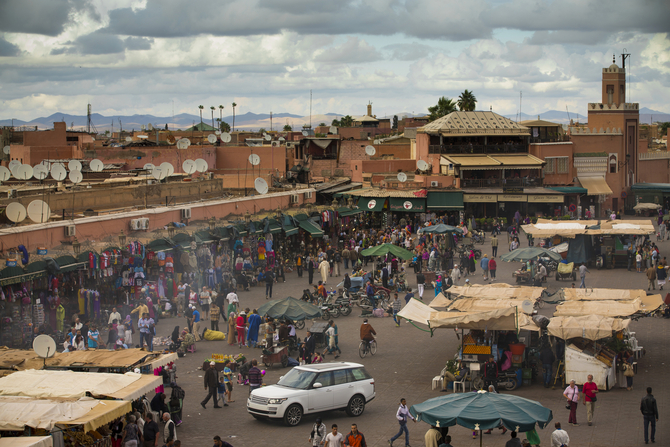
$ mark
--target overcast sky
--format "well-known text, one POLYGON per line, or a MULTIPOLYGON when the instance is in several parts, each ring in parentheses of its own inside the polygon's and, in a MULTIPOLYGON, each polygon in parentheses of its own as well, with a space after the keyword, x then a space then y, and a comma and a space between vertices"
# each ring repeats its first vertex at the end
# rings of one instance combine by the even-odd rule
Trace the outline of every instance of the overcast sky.
POLYGON ((184 112, 198 114, 197 106, 225 105, 224 115, 230 113, 233 100, 238 104, 237 112, 309 114, 309 89, 313 90, 313 113, 364 114, 366 102, 371 101, 377 117, 403 112, 422 113, 441 96, 456 97, 465 89, 472 90, 478 99, 477 108, 513 115, 519 111, 519 91, 523 91, 522 111, 529 114, 554 109, 586 114, 586 103, 601 101, 601 68, 611 65, 613 53, 619 66, 624 47, 630 54, 631 103, 670 113, 670 3, 666 0, 466 0, 0 0, 0 118, 28 119, 60 112, 84 115, 89 101, 97 113, 173 115, 184 112))

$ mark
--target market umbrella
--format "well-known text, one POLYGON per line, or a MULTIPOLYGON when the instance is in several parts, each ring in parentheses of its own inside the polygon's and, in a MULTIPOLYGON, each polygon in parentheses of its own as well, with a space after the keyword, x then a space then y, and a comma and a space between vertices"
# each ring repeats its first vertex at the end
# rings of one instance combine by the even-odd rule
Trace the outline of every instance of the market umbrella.
POLYGON ((296 299, 292 297, 288 297, 283 299, 272 300, 266 303, 258 309, 258 314, 262 316, 267 315, 275 319, 288 319, 293 321, 297 321, 316 318, 322 315, 321 310, 316 306, 308 302, 296 299))
POLYGON ((482 390, 471 393, 456 393, 430 399, 420 404, 414 405, 410 408, 410 412, 418 421, 422 421, 438 427, 446 427, 458 425, 480 432, 480 447, 482 443, 482 431, 495 428, 501 424, 508 429, 520 432, 528 432, 535 428, 536 423, 539 428, 544 428, 553 418, 552 411, 544 407, 538 402, 513 395, 492 393, 482 390))
POLYGON ((390 253, 399 258, 407 260, 413 259, 414 255, 409 251, 401 247, 397 246, 393 244, 386 243, 360 251, 363 256, 383 256, 390 253))
POLYGON ((438 224, 436 225, 432 225, 427 227, 423 227, 418 230, 419 234, 425 233, 438 234, 444 234, 451 233, 455 232, 462 235, 463 231, 460 228, 444 224, 438 224))
POLYGON ((559 262, 563 259, 560 254, 551 251, 540 247, 528 247, 524 248, 519 248, 501 256, 501 260, 508 262, 526 262, 529 260, 536 260, 542 257, 548 257, 555 261, 559 262))

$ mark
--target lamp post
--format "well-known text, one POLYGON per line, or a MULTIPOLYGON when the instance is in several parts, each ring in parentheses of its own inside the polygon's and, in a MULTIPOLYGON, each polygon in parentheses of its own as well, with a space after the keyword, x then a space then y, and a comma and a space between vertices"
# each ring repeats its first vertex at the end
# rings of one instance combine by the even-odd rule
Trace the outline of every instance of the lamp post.
POLYGON ((336 199, 338 198, 334 198, 334 199, 331 204, 333 209, 336 210, 338 208, 339 204, 338 200, 336 199))
POLYGON ((247 209, 244 215, 244 219, 247 224, 249 224, 251 220, 251 216, 247 209))
POLYGON ((79 256, 81 248, 81 244, 79 243, 77 238, 75 236, 75 238, 72 244, 72 247, 75 254, 75 256, 79 256))
POLYGON ((279 205, 275 211, 275 216, 278 221, 281 219, 282 215, 282 211, 279 205))
POLYGON ((121 248, 123 248, 126 244, 126 240, 127 238, 122 229, 121 232, 118 237, 119 243, 121 248))
POLYGON ((347 204, 348 208, 353 209, 354 207, 354 202, 353 198, 349 197, 347 200, 347 204))
POLYGON ((168 236, 171 240, 174 237, 176 229, 174 225, 171 223, 169 224, 168 225, 168 236))
POLYGON ((216 220, 214 217, 211 217, 208 222, 210 231, 214 231, 215 230, 216 220))

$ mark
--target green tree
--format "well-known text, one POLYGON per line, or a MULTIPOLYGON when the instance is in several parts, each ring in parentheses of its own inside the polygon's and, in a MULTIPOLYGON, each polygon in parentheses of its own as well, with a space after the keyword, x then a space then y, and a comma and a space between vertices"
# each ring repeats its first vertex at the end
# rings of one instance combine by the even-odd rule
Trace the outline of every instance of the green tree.
POLYGON ((260 128, 258 132, 259 133, 264 134, 262 133, 266 133, 266 129, 264 128, 260 128))
POLYGON ((233 123, 232 128, 234 132, 235 126, 235 109, 237 105, 234 101, 232 104, 233 112, 233 123))
POLYGON ((215 127, 214 122, 214 115, 215 107, 213 106, 210 107, 211 111, 212 125, 212 127, 215 127))
POLYGON ((231 128, 231 126, 227 123, 226 122, 221 120, 219 124, 219 127, 222 132, 230 132, 231 128))
POLYGON ((199 108, 201 124, 202 124, 203 120, 202 122, 202 112, 204 108, 204 106, 203 105, 199 105, 198 108, 199 108))
POLYGON ((434 106, 428 108, 429 114, 429 121, 433 121, 439 118, 447 115, 452 112, 456 111, 456 105, 453 100, 443 96, 438 99, 438 103, 434 106))
POLYGON ((396 115, 393 116, 392 125, 392 129, 398 129, 398 116, 396 115))
POLYGON ((326 124, 322 122, 322 123, 319 124, 319 128, 320 127, 326 126, 326 124))
POLYGON ((222 121, 222 112, 224 108, 224 106, 223 105, 219 105, 218 107, 220 111, 220 120, 218 121, 222 121))
POLYGON ((665 135, 666 135, 668 127, 670 127, 670 122, 661 122, 663 123, 658 123, 659 129, 659 137, 665 135))
POLYGON ((473 93, 466 89, 459 97, 457 102, 458 106, 461 111, 474 111, 476 106, 477 100, 473 93))
POLYGON ((286 124, 285 126, 284 124, 283 131, 288 132, 292 131, 292 127, 288 124, 286 124))

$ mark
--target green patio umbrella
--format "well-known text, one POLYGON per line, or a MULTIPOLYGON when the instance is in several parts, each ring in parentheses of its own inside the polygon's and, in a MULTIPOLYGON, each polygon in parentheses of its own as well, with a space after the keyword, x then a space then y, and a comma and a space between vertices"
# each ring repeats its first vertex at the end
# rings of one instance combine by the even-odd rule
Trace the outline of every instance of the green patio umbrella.
POLYGON ((480 447, 482 443, 482 431, 495 428, 501 424, 508 429, 520 432, 529 432, 537 426, 542 429, 554 418, 551 410, 542 406, 539 402, 508 394, 491 393, 481 390, 473 393, 457 393, 433 398, 411 407, 410 412, 416 419, 438 427, 446 427, 458 425, 474 430, 478 430, 480 434, 480 447))
POLYGON ((399 258, 407 260, 413 259, 414 255, 409 251, 401 247, 397 246, 393 244, 386 243, 369 248, 360 252, 364 256, 383 256, 390 253, 399 258))
POLYGON ((258 308, 258 314, 262 316, 267 315, 275 319, 288 319, 294 321, 298 321, 320 317, 322 313, 319 307, 305 301, 299 300, 292 297, 288 297, 283 299, 271 300, 258 308))
POLYGON ((434 234, 439 234, 456 233, 461 234, 464 232, 460 228, 444 224, 439 224, 433 225, 427 227, 423 227, 418 230, 419 234, 427 233, 434 234))
POLYGON ((519 248, 501 256, 501 260, 508 262, 526 262, 530 260, 536 260, 545 256, 550 258, 555 261, 560 262, 562 259, 561 255, 552 251, 539 247, 528 247, 524 248, 519 248))

